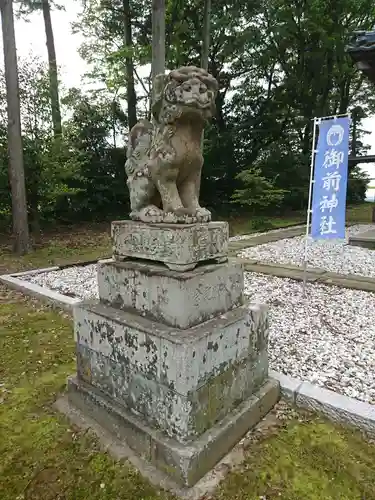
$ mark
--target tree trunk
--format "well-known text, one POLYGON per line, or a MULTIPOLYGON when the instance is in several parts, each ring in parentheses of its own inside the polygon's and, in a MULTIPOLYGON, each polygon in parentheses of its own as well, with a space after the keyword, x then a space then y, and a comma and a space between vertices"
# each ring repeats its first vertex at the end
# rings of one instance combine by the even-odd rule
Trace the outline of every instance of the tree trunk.
POLYGON ((54 38, 51 17, 51 13, 49 0, 42 0, 42 8, 45 27, 46 41, 48 55, 50 88, 50 94, 52 114, 53 128, 55 137, 59 137, 62 132, 61 114, 60 110, 58 80, 58 75, 56 57, 54 38))
MULTIPOLYGON (((129 131, 137 122, 137 111, 136 107, 137 103, 134 80, 134 68, 132 55, 127 55, 125 63, 126 67, 127 95, 128 115, 129 131)), ((133 49, 131 16, 130 9, 130 4, 129 0, 123 0, 124 24, 124 44, 127 50, 133 49)))
POLYGON ((21 128, 18 71, 16 46, 14 26, 13 4, 12 0, 1 0, 0 7, 2 22, 3 45, 5 73, 7 96, 8 130, 9 170, 9 175, 11 187, 12 200, 13 233, 15 238, 14 247, 14 251, 19 254, 24 254, 28 252, 30 247, 25 182, 21 128))
POLYGON ((152 81, 153 83, 156 75, 165 73, 165 0, 152 0, 152 81))
POLYGON ((203 69, 208 70, 209 60, 210 33, 210 29, 211 7, 211 0, 205 0, 204 7, 203 33, 201 61, 201 65, 203 69))
MULTIPOLYGON (((211 5, 211 0, 205 0, 204 5, 204 13, 203 26, 202 41, 201 64, 202 68, 208 71, 209 61, 210 32, 211 5)), ((202 134, 201 144, 202 154, 204 151, 204 130, 202 134)), ((199 183, 198 192, 198 197, 200 192, 200 181, 199 183)), ((219 99, 219 93, 218 96, 219 99)))

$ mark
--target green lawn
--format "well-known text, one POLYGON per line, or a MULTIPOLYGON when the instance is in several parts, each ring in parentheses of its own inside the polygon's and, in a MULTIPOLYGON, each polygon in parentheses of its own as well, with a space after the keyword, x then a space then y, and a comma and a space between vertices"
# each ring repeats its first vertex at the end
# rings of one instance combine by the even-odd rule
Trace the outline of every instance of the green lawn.
MULTIPOLYGON (((32 499, 51 500, 56 498, 70 500, 172 500, 173 496, 158 492, 127 463, 117 463, 106 454, 100 452, 94 438, 71 427, 63 418, 52 410, 52 404, 56 397, 64 388, 66 377, 74 371, 74 354, 71 319, 67 316, 50 310, 46 307, 17 295, 3 290, 1 297, 0 316, 0 441, 0 500, 32 499)), ((272 428, 263 433, 260 438, 248 444, 245 465, 240 469, 230 474, 214 496, 216 500, 254 500, 264 496, 268 499, 311 499, 334 500, 375 499, 375 446, 366 442, 359 434, 333 425, 318 418, 305 416, 301 413, 293 412, 288 419, 276 419, 272 428)))
POLYGON ((110 224, 94 224, 88 227, 83 227, 61 228, 59 231, 51 232, 38 236, 33 243, 33 250, 28 255, 20 257, 14 256, 12 252, 12 243, 9 238, 5 234, 0 240, 0 274, 55 265, 68 264, 83 261, 97 260, 97 259, 111 256, 110 228, 110 224))
MULTIPOLYGON (((258 232, 289 226, 295 224, 306 224, 306 210, 304 211, 294 212, 289 215, 266 217, 258 217, 244 216, 234 219, 229 219, 230 229, 231 235, 240 234, 249 234, 252 232, 258 232)), ((371 203, 365 203, 357 205, 347 208, 346 218, 348 223, 371 223, 372 217, 372 209, 375 205, 371 203)))
MULTIPOLYGON (((66 377, 75 371, 72 320, 68 314, 51 310, 46 306, 0 286, 0 500, 173 500, 173 496, 156 490, 127 463, 117 463, 106 454, 100 452, 94 437, 70 426, 64 418, 52 410, 52 403, 64 389, 66 377)), ((247 444, 245 464, 238 470, 230 473, 212 500, 257 500, 261 498, 291 500, 347 500, 375 499, 375 447, 356 432, 332 424, 317 417, 284 409, 283 413, 273 415, 271 427, 265 429, 247 444)), ((54 263, 97 258, 110 253, 109 236, 104 230, 92 229, 66 235, 47 235, 33 254, 23 258, 15 258, 3 247, 1 261, 4 270, 13 271, 23 268, 45 266, 54 263)))

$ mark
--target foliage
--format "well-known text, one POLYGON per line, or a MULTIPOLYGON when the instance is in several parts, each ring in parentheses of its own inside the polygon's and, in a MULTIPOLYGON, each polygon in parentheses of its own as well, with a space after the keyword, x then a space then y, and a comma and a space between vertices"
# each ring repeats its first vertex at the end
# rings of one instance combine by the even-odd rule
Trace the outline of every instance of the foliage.
POLYGON ((245 186, 245 189, 238 189, 233 196, 234 201, 242 205, 248 206, 253 209, 263 209, 268 207, 271 205, 274 207, 279 207, 283 201, 286 191, 275 187, 275 180, 267 180, 261 173, 261 169, 253 167, 242 171, 237 177, 242 181, 245 186))
MULTIPOLYGON (((211 14, 211 40, 209 50, 209 70, 219 81, 216 118, 205 130, 204 154, 205 160, 201 190, 202 203, 212 209, 217 216, 229 216, 243 212, 266 212, 276 205, 281 212, 306 209, 308 192, 313 117, 351 111, 355 117, 356 139, 351 141, 350 149, 358 155, 367 154, 366 133, 361 121, 375 111, 375 95, 371 86, 351 62, 345 51, 346 42, 351 32, 358 27, 368 29, 375 23, 375 6, 370 0, 316 1, 294 0, 217 0, 211 14)), ((122 147, 131 121, 149 116, 150 107, 151 19, 151 2, 136 0, 130 2, 131 37, 126 38, 124 15, 127 3, 123 0, 82 0, 82 14, 73 24, 84 39, 80 54, 91 65, 86 80, 92 90, 69 89, 61 98, 65 118, 61 140, 53 140, 47 68, 39 62, 20 63, 22 119, 30 216, 36 223, 50 221, 93 220, 125 215, 129 209, 124 168, 125 152, 122 147), (134 65, 136 108, 129 113, 131 84, 128 79, 130 65, 134 65)), ((196 0, 167 0, 166 5, 166 65, 169 70, 177 65, 200 64, 203 38, 204 3, 196 0)), ((9 188, 7 178, 7 147, 3 81, 0 82, 0 218, 6 219, 10 207, 9 188)), ((353 164, 349 171, 348 203, 364 200, 367 178, 353 164)), ((22 0, 18 4, 24 14, 41 6, 41 0, 22 0)), ((50 5, 55 8, 62 4, 57 1, 50 5)))
MULTIPOLYGON (((21 109, 21 115, 28 208, 35 228, 39 228, 40 216, 45 217, 56 203, 76 191, 69 188, 67 181, 78 175, 80 167, 79 158, 64 138, 55 141, 51 135, 48 68, 37 58, 31 57, 27 60, 19 60, 19 74, 21 109)), ((0 129, 5 128, 6 110, 4 105, 5 91, 4 75, 0 73, 0 116, 1 124, 0 129)), ((2 152, 1 156, 4 160, 2 166, 3 173, 7 163, 6 142, 5 136, 0 147, 2 152)))

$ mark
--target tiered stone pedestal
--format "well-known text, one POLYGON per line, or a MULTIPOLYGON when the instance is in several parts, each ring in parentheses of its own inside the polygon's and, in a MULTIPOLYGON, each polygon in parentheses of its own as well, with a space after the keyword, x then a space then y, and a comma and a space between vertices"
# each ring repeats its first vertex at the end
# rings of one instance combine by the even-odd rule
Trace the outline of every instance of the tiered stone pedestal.
POLYGON ((267 344, 268 340, 267 310, 263 306, 247 304, 243 296, 243 271, 240 264, 227 261, 214 264, 215 260, 225 261, 228 242, 228 230, 226 222, 194 225, 151 225, 122 221, 113 223, 114 259, 99 263, 98 277, 100 301, 79 304, 74 314, 77 355, 77 376, 68 380, 68 396, 72 404, 88 413, 145 459, 185 486, 192 486, 222 458, 251 427, 255 425, 272 407, 279 397, 279 386, 268 378, 267 344), (185 272, 170 270, 188 266, 191 270, 185 272))

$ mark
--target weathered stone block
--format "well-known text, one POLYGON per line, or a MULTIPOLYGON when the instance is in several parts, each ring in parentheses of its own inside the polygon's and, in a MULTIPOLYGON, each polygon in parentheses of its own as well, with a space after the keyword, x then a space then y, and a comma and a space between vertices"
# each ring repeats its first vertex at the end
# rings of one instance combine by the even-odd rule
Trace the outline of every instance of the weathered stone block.
POLYGON ((132 449, 184 486, 192 486, 201 478, 242 438, 245 433, 253 427, 266 415, 279 399, 279 386, 277 381, 266 380, 262 386, 248 399, 241 403, 236 409, 198 438, 186 445, 167 437, 161 432, 151 428, 140 419, 128 412, 125 408, 84 382, 73 377, 68 380, 68 397, 72 405, 93 418, 116 438, 124 439, 132 449))
POLYGON ((172 269, 179 271, 184 271, 195 268, 198 263, 213 260, 223 261, 227 259, 229 234, 228 224, 224 222, 215 222, 195 224, 149 224, 133 221, 125 220, 112 222, 112 231, 113 253, 115 259, 122 260, 129 258, 143 259, 162 262, 172 269))
POLYGON ((163 265, 156 263, 152 264, 139 261, 127 261, 123 262, 105 261, 98 264, 98 277, 99 297, 102 302, 116 308, 135 311, 148 318, 182 329, 196 325, 243 304, 243 290, 244 286, 242 264, 237 261, 231 261, 226 263, 200 266, 193 270, 183 273, 169 270, 163 265))
POLYGON ((268 341, 268 324, 267 307, 255 304, 246 304, 209 321, 191 328, 182 330, 167 326, 132 313, 114 309, 104 305, 97 301, 89 301, 78 304, 74 310, 75 336, 77 342, 126 366, 131 370, 143 373, 147 378, 156 380, 184 395, 191 390, 204 385, 211 376, 222 372, 235 361, 247 358, 256 360, 261 352, 267 349, 268 341))
POLYGON ((167 435, 183 442, 200 435, 227 415, 234 408, 244 400, 252 395, 263 382, 267 376, 268 366, 267 353, 263 352, 256 361, 245 359, 232 365, 223 372, 209 379, 205 385, 195 390, 189 391, 187 395, 182 395, 157 381, 148 379, 142 373, 129 371, 126 366, 121 365, 109 358, 82 345, 77 345, 77 373, 79 378, 113 399, 137 415, 141 415, 152 427, 162 430, 167 435))
POLYGON ((245 305, 198 326, 184 330, 175 329, 133 314, 113 309, 97 302, 81 304, 75 310, 75 330, 77 345, 78 374, 80 378, 113 398, 152 425, 181 441, 187 440, 203 432, 228 413, 262 384, 268 373, 267 351, 268 335, 267 313, 266 308, 254 305, 249 308, 245 305))

